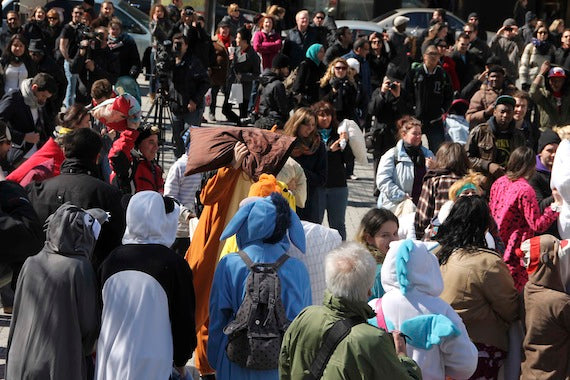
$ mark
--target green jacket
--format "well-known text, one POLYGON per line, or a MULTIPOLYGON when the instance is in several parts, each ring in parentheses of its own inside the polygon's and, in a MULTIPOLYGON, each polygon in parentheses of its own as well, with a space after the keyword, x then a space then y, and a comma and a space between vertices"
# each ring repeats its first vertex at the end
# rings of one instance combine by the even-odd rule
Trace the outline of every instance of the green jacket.
POLYGON ((545 79, 541 74, 541 83, 537 84, 533 82, 530 89, 529 94, 533 101, 537 104, 540 115, 540 126, 541 130, 558 126, 564 126, 570 123, 570 94, 567 90, 562 96, 560 112, 555 100, 550 91, 546 89, 544 83, 545 79))
MULTIPOLYGON (((323 380, 356 379, 421 379, 421 371, 413 360, 405 356, 397 356, 391 336, 383 330, 372 326, 366 323, 362 323, 353 327, 349 335, 340 342, 331 357, 322 377, 323 380)), ((279 363, 280 380, 291 379, 297 380, 310 379, 309 368, 319 349, 326 331, 338 320, 343 318, 358 317, 368 319, 376 315, 366 302, 356 302, 334 297, 327 291, 324 297, 323 306, 310 306, 304 309, 295 319, 287 330, 282 344, 279 363)))

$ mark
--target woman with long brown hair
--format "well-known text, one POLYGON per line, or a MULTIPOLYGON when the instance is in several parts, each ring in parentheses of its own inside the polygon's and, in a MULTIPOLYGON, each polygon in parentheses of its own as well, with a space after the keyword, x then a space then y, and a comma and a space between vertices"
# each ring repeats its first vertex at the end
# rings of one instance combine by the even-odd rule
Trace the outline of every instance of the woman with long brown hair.
POLYGON ((307 199, 304 208, 298 208, 297 213, 301 219, 318 224, 322 224, 322 216, 320 215, 325 199, 325 187, 327 179, 327 158, 325 146, 321 139, 316 127, 316 114, 309 108, 301 107, 291 116, 285 125, 283 131, 286 135, 297 137, 296 145, 291 154, 292 157, 300 164, 304 171, 307 181, 307 199))
POLYGON ((510 155, 507 165, 507 173, 495 181, 491 188, 489 206, 493 217, 497 224, 500 236, 507 246, 503 257, 514 279, 517 290, 521 291, 528 280, 528 275, 525 269, 521 264, 521 259, 515 252, 522 242, 533 237, 537 233, 545 231, 559 217, 559 210, 563 201, 557 190, 553 189, 552 193, 554 200, 550 207, 546 207, 542 214, 534 190, 528 181, 535 172, 536 159, 533 151, 529 148, 524 146, 516 149, 510 155))

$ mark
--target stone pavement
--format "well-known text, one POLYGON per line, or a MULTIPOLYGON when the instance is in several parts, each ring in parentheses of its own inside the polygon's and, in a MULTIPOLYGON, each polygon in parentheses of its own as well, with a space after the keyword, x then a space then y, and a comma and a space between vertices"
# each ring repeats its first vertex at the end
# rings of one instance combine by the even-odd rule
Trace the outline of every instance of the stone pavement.
MULTIPOLYGON (((354 174, 359 178, 356 180, 348 180, 349 194, 349 199, 346 214, 346 220, 347 240, 353 240, 357 230, 361 218, 368 209, 375 206, 376 202, 372 195, 374 178, 372 158, 370 155, 368 167, 356 164, 354 174)), ((5 361, 7 350, 7 345, 11 316, 0 312, 0 379, 5 379, 5 361)), ((171 150, 167 150, 164 154, 164 162, 165 176, 168 169, 174 161, 174 157, 171 150)), ((225 120, 225 118, 221 113, 221 107, 223 100, 220 95, 217 103, 216 120, 225 120)), ((144 113, 150 109, 150 101, 147 96, 143 96, 142 103, 144 113)), ((198 379, 198 375, 193 365, 193 360, 189 360, 188 367, 195 379, 198 379)), ((166 139, 169 140, 172 134, 167 124, 166 139)), ((215 124, 207 123, 203 125, 228 125, 222 121, 215 124)), ((146 93, 147 87, 145 82, 142 87, 143 93, 146 93)), ((326 214, 323 224, 327 225, 326 214)), ((206 110, 205 115, 209 115, 206 110)))

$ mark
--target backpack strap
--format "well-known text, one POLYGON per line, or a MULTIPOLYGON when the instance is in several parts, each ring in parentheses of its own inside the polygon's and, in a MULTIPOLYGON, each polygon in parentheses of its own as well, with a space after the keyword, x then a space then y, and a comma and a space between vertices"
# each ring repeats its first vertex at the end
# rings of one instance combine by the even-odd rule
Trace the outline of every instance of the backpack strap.
POLYGON ((237 252, 240 257, 245 263, 247 267, 251 270, 254 263, 250 258, 244 251, 240 250, 241 251, 237 252))
POLYGON ((276 261, 273 266, 276 271, 277 271, 277 269, 285 263, 289 257, 290 256, 285 253, 285 254, 281 255, 276 261))
POLYGON ((310 366, 310 374, 313 379, 320 379, 334 351, 338 345, 350 332, 354 326, 365 322, 361 319, 352 319, 343 319, 336 321, 333 325, 325 334, 323 342, 315 358, 310 366))
POLYGON ((378 298, 375 304, 376 319, 378 327, 387 331, 388 331, 386 324, 385 318, 382 307, 382 298, 378 298))

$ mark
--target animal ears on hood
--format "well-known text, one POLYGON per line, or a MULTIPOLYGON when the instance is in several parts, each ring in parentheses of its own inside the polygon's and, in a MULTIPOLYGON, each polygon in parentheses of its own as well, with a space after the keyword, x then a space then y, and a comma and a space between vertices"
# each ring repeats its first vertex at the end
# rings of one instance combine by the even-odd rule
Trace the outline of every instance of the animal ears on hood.
POLYGON ((410 254, 415 248, 415 243, 411 240, 404 240, 400 245, 397 252, 396 257, 396 273, 402 294, 406 294, 409 285, 407 264, 410 259, 410 254))
MULTIPOLYGON (((219 240, 223 240, 237 234, 249 221, 250 215, 255 213, 254 208, 259 207, 258 202, 268 202, 267 206, 275 207, 269 197, 262 198, 252 197, 253 199, 247 203, 243 202, 241 206, 225 228, 219 240)), ((288 212, 290 213, 290 224, 288 228, 288 234, 291 241, 301 252, 305 253, 306 249, 306 244, 303 226, 298 216, 292 209, 288 208, 288 212)), ((275 225, 275 221, 271 221, 271 225, 275 225)))

